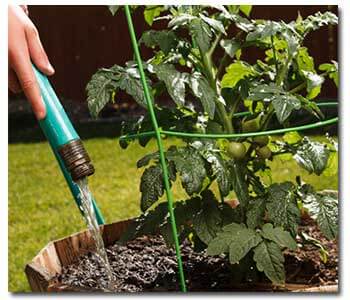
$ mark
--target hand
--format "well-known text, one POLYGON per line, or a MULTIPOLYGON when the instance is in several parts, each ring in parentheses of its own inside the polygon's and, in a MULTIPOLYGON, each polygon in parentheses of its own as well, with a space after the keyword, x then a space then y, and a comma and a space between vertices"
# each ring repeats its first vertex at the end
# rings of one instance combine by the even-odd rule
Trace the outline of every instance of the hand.
POLYGON ((41 93, 34 74, 31 61, 35 64, 40 71, 47 75, 51 75, 54 74, 54 70, 50 63, 41 43, 37 29, 26 14, 26 8, 14 5, 9 5, 8 10, 8 40, 9 76, 8 81, 10 90, 16 93, 22 90, 31 104, 33 110, 38 120, 45 118, 46 112, 45 106, 41 97, 41 93))

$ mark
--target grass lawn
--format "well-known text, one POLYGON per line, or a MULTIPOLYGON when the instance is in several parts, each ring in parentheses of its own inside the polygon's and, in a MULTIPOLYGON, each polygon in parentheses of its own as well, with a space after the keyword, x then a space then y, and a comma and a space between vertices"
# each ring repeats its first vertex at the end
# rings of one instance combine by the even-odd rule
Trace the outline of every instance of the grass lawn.
MULTIPOLYGON (((9 291, 14 292, 29 292, 29 287, 24 272, 24 267, 49 241, 63 237, 86 228, 83 220, 71 196, 48 145, 45 141, 44 143, 14 144, 9 144, 9 291)), ((91 189, 108 223, 136 216, 139 214, 139 178, 142 172, 136 168, 136 160, 156 147, 155 142, 150 143, 145 150, 134 143, 125 151, 119 147, 117 139, 97 138, 85 141, 85 145, 95 165, 96 173, 89 180, 91 189)), ((338 183, 338 176, 324 176, 308 175, 306 171, 299 168, 295 162, 276 159, 271 165, 273 170, 272 177, 274 181, 294 180, 296 175, 301 175, 304 181, 311 183, 318 189, 337 189, 338 183)), ((178 183, 173 188, 175 199, 184 199, 185 195, 178 183)), ((167 145, 175 140, 166 140, 167 145)))

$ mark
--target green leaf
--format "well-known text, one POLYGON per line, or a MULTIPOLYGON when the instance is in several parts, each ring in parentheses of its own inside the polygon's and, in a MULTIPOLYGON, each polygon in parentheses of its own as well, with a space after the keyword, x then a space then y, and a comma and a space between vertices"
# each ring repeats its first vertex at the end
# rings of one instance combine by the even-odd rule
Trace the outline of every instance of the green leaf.
POLYGON ((144 18, 146 22, 147 22, 149 26, 152 26, 154 19, 155 18, 159 16, 161 12, 165 10, 164 6, 158 5, 147 5, 144 11, 144 18))
POLYGON ((248 17, 249 17, 252 9, 252 5, 240 5, 239 7, 240 11, 241 11, 248 17))
MULTIPOLYGON (((189 222, 192 222, 195 217, 201 209, 202 199, 199 197, 194 197, 184 201, 176 201, 174 204, 174 213, 176 221, 176 227, 180 242, 182 240, 185 229, 189 222)), ((159 223, 160 232, 168 245, 174 245, 175 241, 173 236, 170 215, 168 214, 164 222, 159 223)))
POLYGON ((295 236, 297 233, 297 229, 300 218, 300 212, 298 208, 294 191, 295 187, 291 182, 286 182, 282 183, 275 183, 270 186, 268 190, 268 195, 266 207, 270 221, 272 221, 275 226, 280 226, 288 230, 295 236))
POLYGON ((117 5, 108 5, 109 10, 113 16, 117 13, 117 11, 123 6, 117 5))
POLYGON ((298 50, 296 57, 296 60, 300 75, 303 75, 302 71, 315 72, 314 63, 314 58, 309 55, 308 50, 306 47, 300 47, 298 50))
POLYGON ((246 39, 247 42, 258 40, 263 40, 274 35, 282 30, 282 25, 278 22, 267 20, 262 24, 258 24, 253 31, 247 34, 246 39))
POLYGON ((284 94, 285 94, 285 90, 284 92, 281 87, 276 86, 273 82, 269 84, 261 84, 257 86, 250 89, 249 92, 249 99, 255 101, 260 101, 262 100, 267 101, 271 101, 272 98, 277 95, 284 94))
POLYGON ((237 62, 231 64, 226 68, 226 72, 223 77, 221 83, 221 87, 224 88, 234 88, 238 82, 246 77, 256 75, 256 72, 253 67, 241 61, 235 61, 237 62))
POLYGON ((129 240, 132 240, 139 236, 156 234, 159 227, 159 225, 163 223, 168 213, 168 207, 167 202, 162 202, 154 209, 146 212, 133 221, 128 227, 127 229, 122 235, 118 242, 123 243, 129 240))
POLYGON ((316 220, 318 224, 320 229, 327 239, 335 239, 338 234, 338 200, 335 196, 330 193, 307 193, 302 199, 304 206, 308 211, 310 216, 316 220))
POLYGON ((296 131, 293 131, 289 132, 283 135, 283 140, 289 144, 293 144, 299 142, 302 138, 298 132, 296 131))
POLYGON ((222 22, 219 21, 215 19, 204 16, 206 15, 200 14, 199 13, 200 18, 205 22, 211 27, 215 30, 221 33, 226 35, 226 33, 223 25, 222 22))
POLYGON ((254 228, 262 226, 264 220, 266 205, 266 200, 263 198, 252 198, 249 202, 249 203, 246 215, 247 219, 247 226, 250 228, 254 229, 254 228))
POLYGON ((261 237, 254 230, 247 228, 242 224, 233 223, 223 227, 222 231, 217 233, 217 236, 209 242, 207 250, 208 255, 219 255, 226 252, 230 252, 229 253, 230 264, 235 264, 239 262, 248 252, 262 241, 261 237))
POLYGON ((188 24, 193 20, 197 18, 191 15, 186 13, 182 13, 172 18, 172 19, 168 24, 168 26, 169 28, 178 26, 182 26, 188 24))
POLYGON ((327 166, 328 161, 330 153, 328 149, 325 144, 318 142, 311 141, 308 137, 304 137, 300 143, 300 144, 295 147, 293 151, 295 152, 293 156, 299 165, 305 169, 310 173, 314 173, 320 175, 324 171, 327 166))
POLYGON ((184 148, 172 149, 171 151, 167 151, 166 155, 167 159, 173 161, 175 165, 177 171, 180 172, 182 185, 185 189, 188 195, 191 195, 195 193, 200 193, 202 189, 203 182, 207 175, 206 172, 205 163, 202 157, 199 152, 194 149, 190 147, 182 147, 184 148))
POLYGON ((337 87, 339 86, 339 81, 338 68, 338 64, 336 61, 332 61, 332 64, 327 63, 319 65, 319 70, 324 71, 326 71, 330 79, 332 79, 337 87))
POLYGON ((200 211, 196 215, 193 219, 193 227, 200 240, 207 244, 214 238, 216 237, 216 233, 221 229, 221 214, 219 209, 217 200, 212 192, 208 190, 202 192, 202 202, 200 211))
POLYGON ((209 49, 211 44, 211 40, 213 36, 213 34, 208 24, 202 20, 198 18, 196 18, 190 21, 190 33, 199 49, 200 49, 201 53, 206 53, 209 49))
POLYGON ((144 32, 140 40, 140 42, 142 42, 148 47, 152 48, 156 46, 160 46, 159 47, 166 56, 172 49, 176 48, 176 47, 178 43, 177 38, 174 32, 166 30, 150 30, 145 32, 144 32))
POLYGON ((284 122, 285 122, 292 112, 294 110, 298 110, 301 108, 301 104, 299 99, 295 96, 291 94, 286 94, 282 95, 278 95, 274 96, 271 98, 272 104, 275 110, 278 121, 282 124, 284 122))
POLYGON ((324 80, 325 79, 321 76, 313 72, 304 71, 302 72, 307 81, 307 89, 308 93, 307 98, 310 99, 314 99, 320 93, 322 84, 323 84, 324 80))
POLYGON ((268 223, 262 227, 261 235, 262 235, 264 239, 267 239, 272 241, 276 243, 281 247, 284 248, 288 248, 292 250, 296 250, 297 249, 297 245, 295 241, 292 237, 289 232, 285 231, 280 227, 276 227, 274 228, 272 224, 268 223))
POLYGON ((280 248, 279 245, 272 241, 263 240, 258 246, 254 248, 254 254, 253 258, 256 263, 258 270, 264 273, 273 283, 278 284, 282 284, 285 282, 284 261, 284 257, 280 248))
POLYGON ((330 155, 328 160, 327 165, 325 169, 322 174, 323 174, 323 176, 331 177, 332 176, 338 176, 338 153, 336 152, 330 152, 330 155))
POLYGON ((309 16, 304 20, 302 22, 301 27, 305 33, 306 32, 315 31, 323 26, 330 25, 334 25, 338 24, 338 18, 334 13, 328 11, 324 13, 318 12, 313 15, 309 16))
POLYGON ((198 72, 194 72, 194 73, 190 75, 189 82, 190 87, 193 92, 194 95, 201 101, 204 111, 208 114, 210 119, 213 119, 215 114, 215 100, 217 96, 215 92, 210 86, 208 82, 204 76, 198 72))
POLYGON ((227 54, 228 55, 232 58, 233 58, 237 50, 241 48, 241 46, 239 42, 234 39, 222 39, 220 42, 221 47, 224 49, 227 54))
POLYGON ((146 155, 137 161, 137 168, 139 168, 147 166, 150 162, 150 161, 154 159, 158 159, 159 157, 159 152, 153 152, 155 153, 151 153, 146 155))
POLYGON ((231 161, 230 166, 230 171, 232 180, 233 188, 236 194, 236 195, 241 207, 245 207, 248 205, 249 201, 249 195, 247 182, 246 177, 246 168, 242 163, 231 161))
POLYGON ((217 180, 220 192, 223 197, 227 196, 229 194, 231 187, 231 175, 228 167, 225 161, 221 156, 220 153, 214 151, 210 149, 206 150, 200 152, 205 159, 211 166, 212 171, 213 175, 217 180))
POLYGON ((159 80, 164 81, 168 92, 171 97, 178 106, 184 106, 185 102, 185 83, 188 82, 188 74, 179 72, 175 69, 174 65, 168 64, 161 64, 159 65, 154 65, 154 70, 159 80))
POLYGON ((92 77, 86 87, 87 95, 88 107, 91 115, 96 118, 100 112, 108 102, 112 100, 112 96, 118 86, 116 82, 122 71, 122 68, 118 66, 113 66, 109 71, 102 69, 98 70, 92 77))
POLYGON ((141 179, 140 188, 140 192, 142 193, 141 198, 141 210, 144 212, 149 208, 163 195, 164 191, 163 173, 160 165, 156 165, 148 168, 143 172, 141 179))

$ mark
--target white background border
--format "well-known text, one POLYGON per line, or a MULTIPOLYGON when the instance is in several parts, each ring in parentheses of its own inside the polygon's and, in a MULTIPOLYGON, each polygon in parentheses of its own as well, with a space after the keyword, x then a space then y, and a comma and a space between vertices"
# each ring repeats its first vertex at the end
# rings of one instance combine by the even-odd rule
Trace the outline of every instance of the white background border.
MULTIPOLYGON (((339 100, 341 104, 339 111, 341 120, 339 133, 340 155, 339 165, 340 171, 339 175, 341 204, 341 229, 340 275, 341 291, 340 295, 327 296, 327 299, 350 299, 350 270, 350 251, 349 242, 350 218, 347 214, 350 210, 350 187, 349 174, 350 166, 347 158, 350 154, 350 149, 349 145, 350 137, 347 132, 350 128, 350 74, 349 70, 350 62, 350 0, 336 1, 311 0, 277 1, 245 1, 214 1, 221 4, 234 4, 275 5, 338 5, 340 21, 339 28, 339 63, 341 76, 339 100)), ((12 298, 21 299, 26 297, 39 298, 37 294, 20 295, 8 293, 8 266, 7 255, 8 243, 7 216, 8 210, 7 206, 8 192, 8 104, 7 75, 7 3, 52 5, 56 4, 63 5, 81 5, 124 4, 128 3, 133 4, 213 4, 213 1, 150 1, 97 1, 87 0, 83 1, 73 0, 64 0, 60 1, 7 1, 0 1, 0 64, 1 68, 0 77, 0 146, 0 191, 2 196, 0 200, 0 300, 12 298)), ((226 297, 251 299, 272 297, 285 298, 293 297, 293 295, 253 294, 231 294, 222 295, 226 297)), ((39 299, 48 299, 53 297, 57 299, 72 297, 79 299, 92 298, 101 298, 101 295, 61 295, 42 295, 39 299)), ((294 294, 299 298, 303 296, 317 299, 322 295, 306 295, 294 294)), ((201 294, 200 297, 205 298, 218 297, 218 295, 201 294)), ((150 296, 142 295, 132 296, 138 298, 155 297, 154 293, 150 296)), ((177 296, 168 294, 166 297, 172 298, 177 296)), ((126 295, 119 295, 118 298, 126 298, 126 295)), ((158 296, 166 296, 162 294, 158 296)))

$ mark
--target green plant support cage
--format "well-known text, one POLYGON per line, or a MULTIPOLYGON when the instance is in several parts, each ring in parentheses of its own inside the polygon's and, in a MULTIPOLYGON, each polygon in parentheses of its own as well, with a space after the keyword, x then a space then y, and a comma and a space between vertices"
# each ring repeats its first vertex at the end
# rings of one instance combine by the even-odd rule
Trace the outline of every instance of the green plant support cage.
MULTIPOLYGON (((186 292, 187 290, 181 255, 180 246, 177 232, 176 221, 173 208, 173 196, 170 188, 169 175, 166 163, 162 139, 162 135, 165 136, 188 137, 193 138, 202 138, 221 139, 219 138, 235 139, 245 137, 251 137, 265 135, 272 135, 284 133, 292 131, 300 131, 308 129, 317 128, 337 123, 338 121, 338 117, 310 124, 286 128, 256 132, 233 134, 209 134, 191 133, 163 130, 159 128, 153 105, 153 101, 150 93, 143 68, 141 57, 133 24, 131 13, 128 5, 124 5, 132 46, 137 63, 141 81, 147 103, 148 111, 150 115, 154 131, 143 132, 138 134, 126 135, 120 137, 120 139, 129 140, 147 136, 152 136, 156 138, 159 152, 159 158, 163 173, 163 177, 165 189, 170 217, 172 233, 175 243, 175 248, 177 260, 181 291, 186 292)), ((318 106, 328 107, 337 106, 338 102, 326 102, 322 103, 319 103, 318 106)), ((249 115, 251 112, 242 112, 234 115, 241 116, 249 115)))

